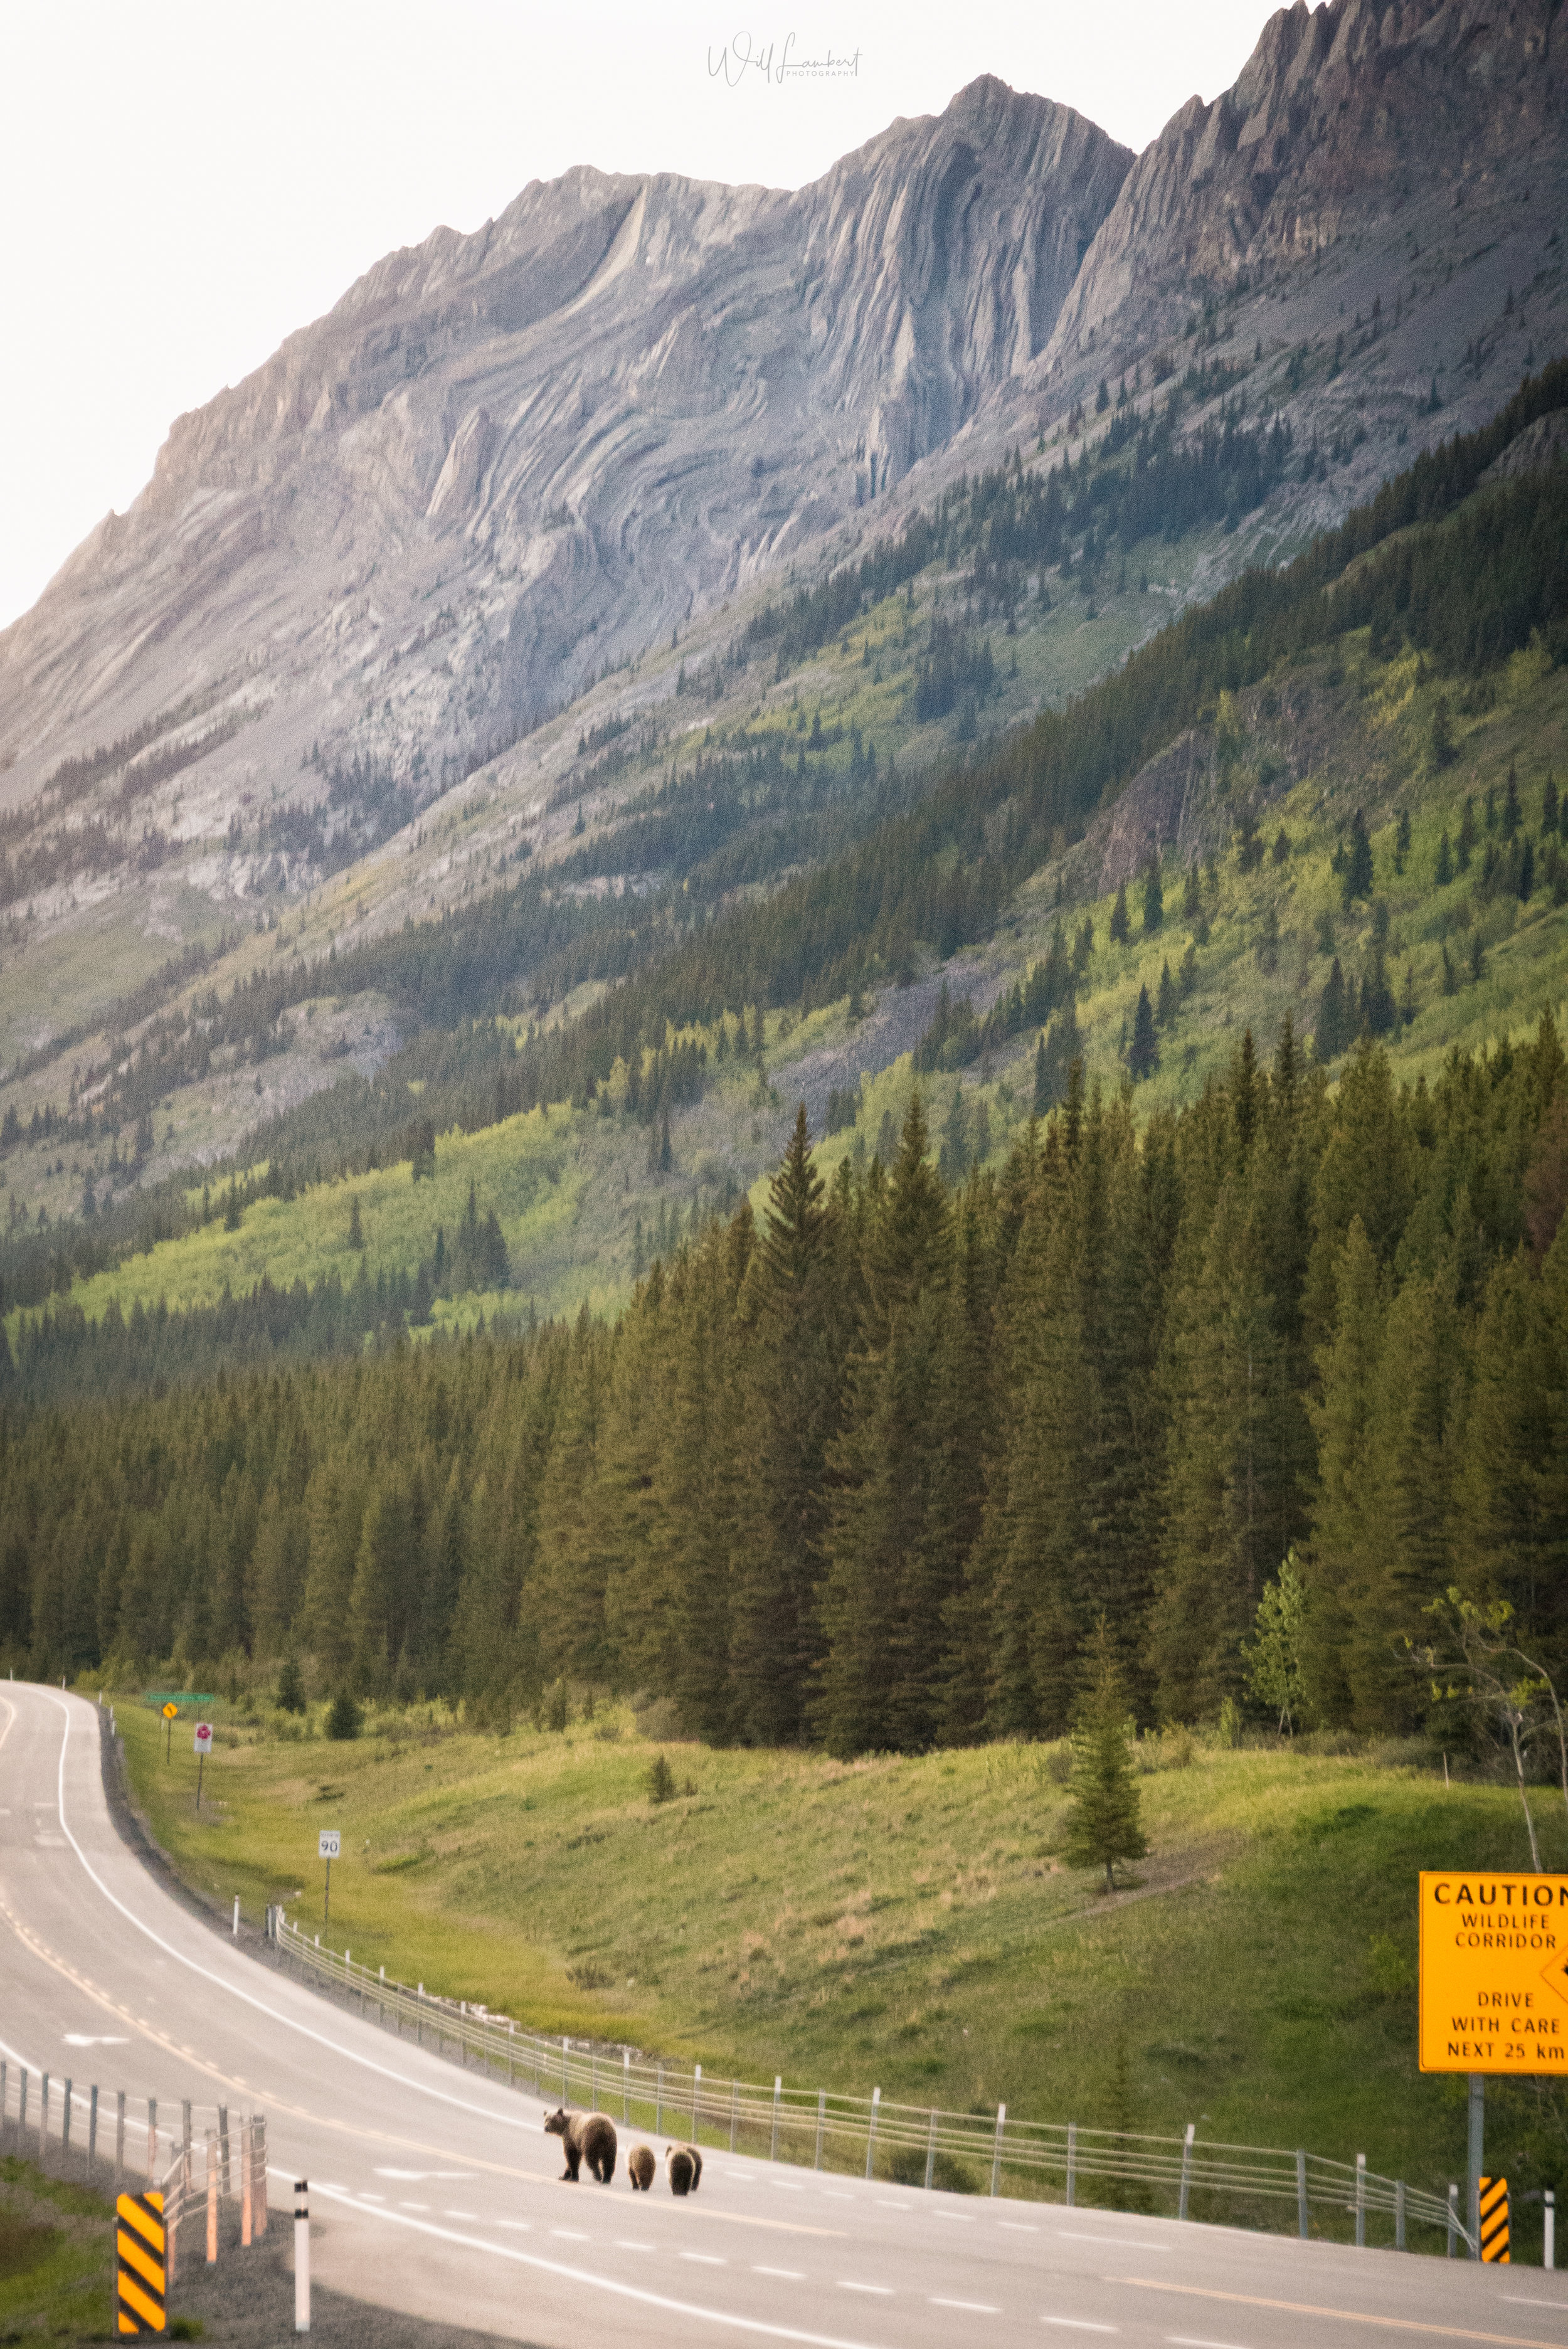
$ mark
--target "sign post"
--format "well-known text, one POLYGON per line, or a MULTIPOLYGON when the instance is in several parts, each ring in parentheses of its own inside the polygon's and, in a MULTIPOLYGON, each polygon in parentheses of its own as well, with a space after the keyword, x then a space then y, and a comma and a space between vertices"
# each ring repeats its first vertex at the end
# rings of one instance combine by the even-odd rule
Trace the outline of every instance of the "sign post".
POLYGON ((1423 1870, 1418 1880, 1420 1932, 1418 2062, 1422 2072, 1467 2074, 1469 2080, 1469 2211, 1473 2258, 1482 2256, 1484 2144, 1484 2077, 1491 2075, 1568 2077, 1568 1876, 1423 1870))
POLYGON ((205 1758, 211 1746, 212 1732, 211 1723, 200 1722, 195 1726, 193 1735, 193 1748, 199 1762, 196 1809, 201 1809, 202 1781, 205 1758))
POLYGON ((339 1856, 341 1845, 340 1831, 320 1830, 317 1854, 325 1861, 325 1889, 324 1903, 324 1932, 329 1925, 330 1903, 330 1871, 333 1859, 339 1856))
POLYGON ((166 1723, 166 1764, 170 1762, 171 1755, 171 1728, 173 1720, 178 1716, 179 1707, 171 1700, 163 1704, 161 1711, 166 1723))

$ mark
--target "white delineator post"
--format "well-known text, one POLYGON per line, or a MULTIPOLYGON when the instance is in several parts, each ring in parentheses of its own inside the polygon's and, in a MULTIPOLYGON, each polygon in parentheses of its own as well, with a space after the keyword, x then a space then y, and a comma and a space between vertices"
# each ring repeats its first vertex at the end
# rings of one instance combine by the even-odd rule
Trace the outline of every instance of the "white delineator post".
POLYGON ((1548 2271, 1554 2270, 1554 2189, 1545 2189, 1543 2199, 1543 2268, 1548 2271))
POLYGON ((310 2249, 309 2244, 308 2181, 295 2181, 294 2231, 294 2330, 297 2335, 310 2331, 310 2249))

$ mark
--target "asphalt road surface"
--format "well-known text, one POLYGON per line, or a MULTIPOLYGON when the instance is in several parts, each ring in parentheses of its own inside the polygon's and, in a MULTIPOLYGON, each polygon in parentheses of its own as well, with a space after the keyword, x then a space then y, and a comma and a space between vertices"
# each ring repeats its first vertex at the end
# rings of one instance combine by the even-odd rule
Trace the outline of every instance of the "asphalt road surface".
POLYGON ((824 2349, 934 2349, 949 2344, 1116 2341, 1130 2349, 1326 2349, 1403 2339, 1568 2347, 1568 2278, 1153 2219, 941 2194, 810 2173, 711 2150, 696 2198, 632 2194, 622 2160, 614 2185, 566 2184, 536 2099, 486 2083, 320 1999, 198 1921, 152 1878, 117 1833, 104 1795, 96 1708, 54 1690, 0 1685, 0 2052, 12 2063, 159 2098, 266 2112, 273 2211, 290 2210, 294 2178, 311 2180, 314 2275, 324 2284, 383 2309, 559 2349, 604 2342, 685 2349, 694 2341, 797 2343, 824 2349))

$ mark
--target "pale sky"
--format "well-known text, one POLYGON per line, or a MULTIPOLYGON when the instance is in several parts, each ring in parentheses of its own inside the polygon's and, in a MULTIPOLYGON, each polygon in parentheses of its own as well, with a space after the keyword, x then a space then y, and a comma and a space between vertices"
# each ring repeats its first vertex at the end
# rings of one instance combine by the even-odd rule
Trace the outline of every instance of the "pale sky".
POLYGON ((898 117, 934 112, 982 71, 1076 107, 1136 150, 1196 91, 1210 99, 1236 77, 1270 11, 1258 0, 1119 0, 1069 9, 1032 0, 679 0, 655 7, 500 5, 500 0, 0 0, 0 627, 30 605, 58 564, 110 507, 123 512, 146 480, 171 419, 249 373, 387 250, 421 241, 438 223, 471 232, 528 182, 578 164, 799 186, 898 117), (824 58, 854 59, 852 74, 782 79, 738 60, 824 58))

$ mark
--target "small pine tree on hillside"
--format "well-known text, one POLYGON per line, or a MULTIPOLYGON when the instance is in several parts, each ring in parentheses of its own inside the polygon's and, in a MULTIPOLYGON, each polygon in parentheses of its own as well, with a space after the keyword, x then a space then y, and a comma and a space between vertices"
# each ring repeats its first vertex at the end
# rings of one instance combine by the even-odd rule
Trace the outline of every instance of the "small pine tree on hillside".
POLYGON ((1305 1702, 1305 1688, 1302 1655, 1302 1632, 1307 1604, 1306 1587, 1298 1568, 1294 1547, 1282 1564, 1277 1579, 1265 1587, 1256 1612, 1253 1642, 1243 1644, 1242 1653, 1248 1669, 1251 1693, 1277 1715, 1281 1733, 1291 1733, 1305 1702))
POLYGON ((1126 944, 1130 936, 1130 921, 1125 881, 1119 888, 1109 922, 1109 936, 1117 944, 1126 944))
POLYGON ((1163 914, 1162 881, 1158 856, 1151 857, 1146 872, 1143 894, 1143 927, 1146 935, 1151 935, 1161 929, 1163 914))
POLYGON ((325 1734, 330 1740, 342 1742, 355 1740, 360 1735, 363 1725, 362 1709, 348 1690, 341 1690, 334 1698, 326 1718, 325 1734))
POLYGON ((280 1670, 275 1700, 279 1709, 292 1714, 303 1713, 306 1708, 303 1677, 297 1658, 291 1654, 285 1658, 280 1670))
POLYGON ((1117 1860, 1140 1858, 1149 1848, 1140 1826, 1140 1798, 1129 1751, 1127 1692, 1103 1616, 1088 1645, 1089 1680, 1073 1731, 1072 1799, 1065 1853, 1069 1867, 1104 1868, 1107 1891, 1115 1890, 1114 1867, 1117 1860))
POLYGON ((1132 1035, 1128 1052, 1128 1066, 1135 1082, 1153 1076, 1159 1065, 1159 1054, 1153 1010, 1147 986, 1140 987, 1135 1014, 1132 1035))
POLYGON ((1438 887, 1449 887, 1454 877, 1454 866, 1449 834, 1446 829, 1441 833, 1435 871, 1435 883, 1438 887))
POLYGON ((349 1250, 355 1253, 362 1251, 365 1246, 362 1225, 360 1204, 357 1192, 350 1195, 350 1212, 346 1244, 349 1250))
POLYGON ((1342 883, 1342 900, 1345 910, 1348 913, 1357 899, 1370 900, 1374 881, 1372 848, 1363 812, 1357 808, 1352 819, 1351 837, 1342 883))
POLYGON ((675 1798, 676 1789, 673 1773, 665 1756, 661 1752, 655 1759, 649 1769, 647 1780, 648 1798, 652 1804, 659 1805, 675 1798))

